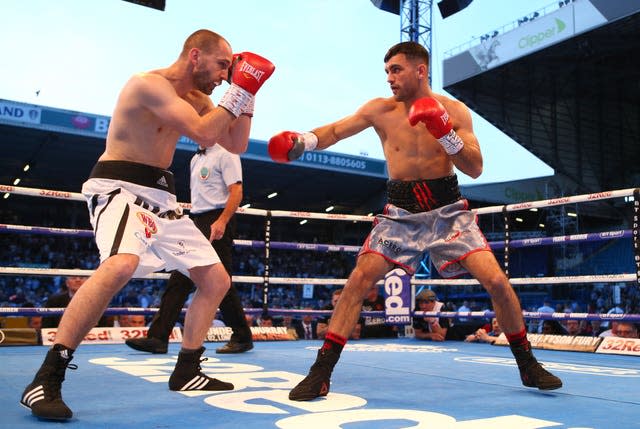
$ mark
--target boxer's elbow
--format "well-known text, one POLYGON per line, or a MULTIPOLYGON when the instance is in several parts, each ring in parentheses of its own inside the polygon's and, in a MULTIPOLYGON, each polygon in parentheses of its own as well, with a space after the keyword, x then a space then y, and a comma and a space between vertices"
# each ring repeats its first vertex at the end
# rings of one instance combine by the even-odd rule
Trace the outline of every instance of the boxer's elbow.
POLYGON ((481 164, 477 166, 475 166, 467 173, 471 178, 476 179, 482 174, 483 170, 483 168, 481 164))

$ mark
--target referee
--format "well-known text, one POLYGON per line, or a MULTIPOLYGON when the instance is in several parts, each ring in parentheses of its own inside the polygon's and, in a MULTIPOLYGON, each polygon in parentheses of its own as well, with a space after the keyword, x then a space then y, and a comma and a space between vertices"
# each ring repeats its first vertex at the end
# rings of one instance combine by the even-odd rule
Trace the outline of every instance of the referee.
MULTIPOLYGON (((241 161, 239 155, 230 153, 219 145, 208 148, 200 148, 190 161, 191 209, 190 216, 198 228, 211 242, 223 265, 230 276, 232 271, 232 248, 236 230, 236 222, 235 213, 243 197, 241 161)), ((167 353, 169 336, 189 295, 194 288, 194 284, 188 277, 177 271, 173 271, 161 300, 160 308, 152 320, 146 338, 128 339, 125 344, 134 349, 152 353, 167 353)), ((243 353, 253 348, 252 335, 236 288, 232 284, 219 307, 225 323, 233 332, 229 342, 216 350, 216 353, 243 353)))

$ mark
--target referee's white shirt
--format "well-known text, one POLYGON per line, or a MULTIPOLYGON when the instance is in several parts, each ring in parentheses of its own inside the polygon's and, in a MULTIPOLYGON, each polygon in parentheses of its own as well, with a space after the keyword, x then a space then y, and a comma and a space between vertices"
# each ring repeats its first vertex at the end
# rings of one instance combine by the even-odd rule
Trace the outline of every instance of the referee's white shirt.
POLYGON ((206 149, 204 154, 197 153, 192 157, 190 165, 191 175, 190 185, 191 193, 191 213, 196 214, 225 207, 229 194, 228 187, 233 184, 242 182, 242 174, 241 163, 239 155, 230 153, 218 144, 206 149))

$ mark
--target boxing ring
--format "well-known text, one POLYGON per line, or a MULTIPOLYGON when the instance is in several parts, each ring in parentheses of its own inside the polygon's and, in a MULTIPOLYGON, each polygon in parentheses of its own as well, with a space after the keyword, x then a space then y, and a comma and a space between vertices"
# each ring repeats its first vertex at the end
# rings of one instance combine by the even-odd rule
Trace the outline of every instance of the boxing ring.
MULTIPOLYGON (((510 348, 487 344, 450 341, 440 343, 404 338, 349 341, 332 376, 332 387, 328 397, 309 402, 288 401, 288 391, 306 375, 321 341, 259 341, 251 352, 237 355, 215 355, 209 343, 203 371, 236 385, 231 392, 170 392, 166 386, 180 346, 170 342, 169 353, 160 357, 131 350, 123 344, 82 345, 73 357, 78 371, 68 371, 62 395, 74 412, 73 420, 63 424, 79 427, 165 428, 169 427, 224 428, 231 426, 293 428, 464 428, 549 428, 581 429, 640 427, 640 359, 636 356, 536 349, 536 358, 563 380, 563 388, 545 393, 522 386, 510 348)), ((509 273, 509 255, 519 247, 631 238, 636 264, 640 264, 638 224, 640 193, 637 188, 476 209, 477 214, 501 213, 505 220, 505 241, 489 243, 492 248, 504 251, 505 272, 509 273), (634 195, 632 229, 521 240, 511 239, 509 212, 606 199, 626 197, 634 195)), ((239 209, 237 213, 265 217, 265 240, 236 240, 235 245, 265 249, 264 276, 233 276, 234 283, 262 284, 263 308, 247 309, 247 313, 293 314, 310 313, 320 315, 328 312, 268 308, 270 289, 273 285, 343 285, 347 279, 271 277, 270 252, 274 249, 356 252, 360 246, 278 242, 270 240, 272 218, 286 217, 332 221, 369 222, 373 219, 367 216, 239 209)), ((0 347, 2 383, 0 397, 6 405, 0 427, 38 428, 48 423, 37 420, 17 404, 21 392, 41 363, 45 352, 42 346, 0 347)), ((512 285, 639 282, 639 272, 557 277, 510 278, 512 285)), ((525 319, 640 321, 640 314, 562 313, 522 312, 525 319)), ((91 237, 91 231, 18 225, 0 224, 2 232, 91 237)), ((90 275, 91 270, 0 267, 0 275, 26 276, 90 275)), ((84 201, 80 194, 7 186, 10 193, 84 201)), ((479 285, 472 279, 411 279, 413 288, 449 285, 479 285)), ((493 312, 413 312, 418 315, 487 319, 493 312)), ((0 315, 53 315, 61 309, 0 308, 0 315)), ((108 314, 153 314, 153 309, 113 308, 108 314)), ((156 273, 144 278, 168 278, 165 273, 156 273)))

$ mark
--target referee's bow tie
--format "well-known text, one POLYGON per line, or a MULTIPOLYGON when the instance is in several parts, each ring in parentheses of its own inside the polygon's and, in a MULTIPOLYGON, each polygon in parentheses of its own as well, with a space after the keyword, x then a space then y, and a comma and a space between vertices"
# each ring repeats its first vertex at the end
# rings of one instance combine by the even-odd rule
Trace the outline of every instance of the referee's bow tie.
POLYGON ((206 148, 198 148, 197 152, 196 153, 196 154, 201 155, 205 154, 206 152, 206 148))

